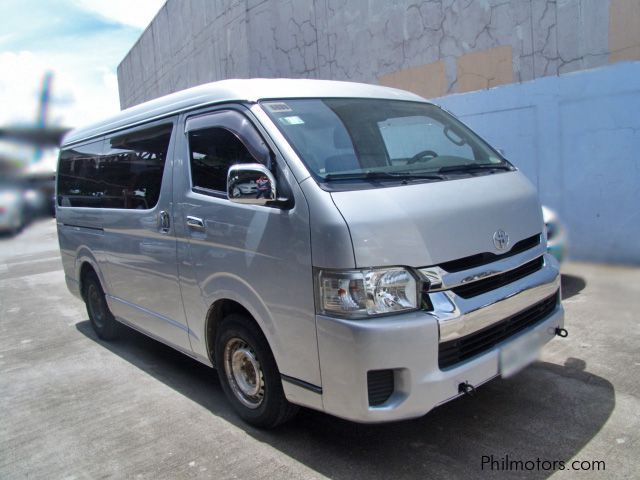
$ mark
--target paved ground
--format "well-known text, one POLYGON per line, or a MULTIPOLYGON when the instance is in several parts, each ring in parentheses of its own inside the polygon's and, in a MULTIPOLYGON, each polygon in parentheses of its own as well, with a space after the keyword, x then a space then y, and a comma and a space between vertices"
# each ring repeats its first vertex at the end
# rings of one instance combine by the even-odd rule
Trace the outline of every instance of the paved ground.
MULTIPOLYGON (((542 359, 512 379, 491 381, 473 397, 457 400, 417 420, 378 426, 358 425, 306 410, 278 431, 263 432, 244 425, 233 415, 211 370, 133 331, 122 340, 109 345, 97 340, 88 323, 83 305, 66 291, 59 259, 53 219, 32 225, 16 238, 0 237, 0 478, 307 478, 366 479, 510 477, 514 474, 481 469, 483 456, 537 461, 604 460, 607 470, 593 473, 563 471, 555 474, 562 478, 637 478, 640 465, 640 269, 574 263, 566 265, 563 282, 569 339, 555 340, 545 348, 542 359)), ((526 473, 529 478, 546 478, 553 472, 541 470, 526 473)))

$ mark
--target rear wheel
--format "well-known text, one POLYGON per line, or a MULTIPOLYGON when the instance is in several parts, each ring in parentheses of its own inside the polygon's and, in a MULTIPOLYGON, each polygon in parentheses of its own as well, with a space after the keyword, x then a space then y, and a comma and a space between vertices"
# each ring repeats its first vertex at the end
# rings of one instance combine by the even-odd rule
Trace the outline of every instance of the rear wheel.
POLYGON ((119 333, 119 324, 110 311, 107 304, 104 292, 96 274, 92 272, 87 274, 84 283, 84 297, 90 322, 98 337, 104 340, 113 340, 117 338, 119 333))
POLYGON ((289 403, 285 398, 279 372, 272 354, 264 335, 250 319, 241 314, 231 314, 223 320, 217 332, 215 344, 216 363, 221 385, 234 410, 248 423, 263 428, 273 428, 290 419, 297 411, 297 407, 289 403))

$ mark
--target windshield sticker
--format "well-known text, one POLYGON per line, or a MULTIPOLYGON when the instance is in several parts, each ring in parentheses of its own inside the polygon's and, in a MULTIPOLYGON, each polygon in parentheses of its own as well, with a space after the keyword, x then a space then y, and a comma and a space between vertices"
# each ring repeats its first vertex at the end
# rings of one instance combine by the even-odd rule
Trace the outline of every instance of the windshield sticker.
POLYGON ((273 102, 269 103, 264 103, 263 105, 269 110, 273 113, 278 113, 291 112, 292 110, 286 103, 282 102, 273 102))
POLYGON ((285 117, 281 117, 279 120, 286 125, 293 125, 304 124, 304 121, 298 116, 289 116, 285 117))

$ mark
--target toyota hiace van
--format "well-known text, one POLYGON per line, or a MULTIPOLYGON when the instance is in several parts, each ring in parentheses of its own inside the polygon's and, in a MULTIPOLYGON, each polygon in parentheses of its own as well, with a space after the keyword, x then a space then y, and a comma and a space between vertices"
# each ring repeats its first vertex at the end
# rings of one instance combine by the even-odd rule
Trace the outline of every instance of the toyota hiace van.
POLYGON ((60 152, 57 183, 57 228, 68 289, 86 302, 89 319, 100 339, 115 340, 125 324, 217 369, 223 390, 240 416, 252 424, 270 428, 290 418, 300 405, 358 422, 380 422, 418 417, 496 377, 511 375, 534 360, 541 347, 556 335, 564 335, 558 262, 547 253, 543 221, 535 187, 509 161, 451 114, 409 92, 364 84, 314 80, 252 79, 215 82, 162 97, 128 109, 103 122, 68 133, 60 152))

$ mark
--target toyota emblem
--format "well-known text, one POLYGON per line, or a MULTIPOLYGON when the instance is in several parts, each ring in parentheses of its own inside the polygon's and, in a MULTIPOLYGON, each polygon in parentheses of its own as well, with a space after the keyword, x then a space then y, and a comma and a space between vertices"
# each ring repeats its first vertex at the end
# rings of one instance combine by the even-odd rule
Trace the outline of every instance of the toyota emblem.
POLYGON ((495 246, 497 250, 502 250, 506 249, 509 244, 509 236, 505 231, 500 229, 495 232, 493 236, 493 241, 495 246))

